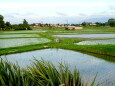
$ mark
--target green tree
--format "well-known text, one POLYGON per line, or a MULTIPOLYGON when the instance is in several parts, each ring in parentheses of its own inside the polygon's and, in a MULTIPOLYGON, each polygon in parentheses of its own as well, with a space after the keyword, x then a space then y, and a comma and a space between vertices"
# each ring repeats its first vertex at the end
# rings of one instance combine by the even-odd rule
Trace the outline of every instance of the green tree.
POLYGON ((109 19, 108 22, 109 26, 114 27, 115 27, 115 19, 109 19))
POLYGON ((6 22, 5 24, 5 28, 6 30, 10 30, 12 27, 10 23, 11 22, 6 22))
POLYGON ((32 30, 31 29, 27 21, 26 20, 25 18, 23 21, 23 23, 24 29, 28 30, 32 30))
POLYGON ((4 22, 3 18, 4 20, 4 18, 1 14, 0 17, 0 29, 3 29, 5 27, 4 22))
POLYGON ((12 25, 12 28, 15 30, 26 30, 26 29, 23 24, 14 24, 16 25, 12 25))
POLYGON ((88 22, 84 22, 83 21, 82 26, 88 26, 90 24, 88 22))
POLYGON ((11 26, 13 27, 12 28, 15 30, 19 30, 19 25, 15 24, 11 26))

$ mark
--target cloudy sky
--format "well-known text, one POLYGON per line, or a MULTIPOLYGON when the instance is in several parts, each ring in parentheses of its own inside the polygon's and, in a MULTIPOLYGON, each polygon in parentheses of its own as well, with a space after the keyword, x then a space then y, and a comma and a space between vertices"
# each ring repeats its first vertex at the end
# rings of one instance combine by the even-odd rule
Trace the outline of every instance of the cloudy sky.
POLYGON ((110 18, 115 18, 115 0, 0 0, 0 14, 4 16, 4 20, 6 21, 10 21, 13 24, 20 23, 25 19, 30 23, 39 23, 37 22, 44 23, 67 23, 68 20, 68 23, 80 23, 85 21, 92 22, 104 22, 108 20, 110 18))

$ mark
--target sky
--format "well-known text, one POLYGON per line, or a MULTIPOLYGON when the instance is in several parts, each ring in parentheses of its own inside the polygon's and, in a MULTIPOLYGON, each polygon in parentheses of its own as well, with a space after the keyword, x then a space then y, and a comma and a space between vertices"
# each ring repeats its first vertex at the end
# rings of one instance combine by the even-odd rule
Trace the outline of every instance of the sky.
POLYGON ((33 23, 42 23, 61 24, 69 22, 67 23, 73 24, 71 23, 77 24, 81 23, 85 21, 86 22, 105 22, 110 18, 115 18, 115 0, 0 0, 0 15, 2 15, 4 16, 4 20, 7 21, 11 22, 13 24, 17 24, 22 23, 23 19, 26 19, 30 24, 33 23))

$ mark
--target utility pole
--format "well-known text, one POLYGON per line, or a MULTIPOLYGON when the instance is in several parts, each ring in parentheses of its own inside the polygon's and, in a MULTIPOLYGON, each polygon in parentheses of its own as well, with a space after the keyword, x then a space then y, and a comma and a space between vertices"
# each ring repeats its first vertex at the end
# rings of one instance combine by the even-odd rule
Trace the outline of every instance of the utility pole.
POLYGON ((67 28, 68 26, 68 19, 67 21, 67 28))

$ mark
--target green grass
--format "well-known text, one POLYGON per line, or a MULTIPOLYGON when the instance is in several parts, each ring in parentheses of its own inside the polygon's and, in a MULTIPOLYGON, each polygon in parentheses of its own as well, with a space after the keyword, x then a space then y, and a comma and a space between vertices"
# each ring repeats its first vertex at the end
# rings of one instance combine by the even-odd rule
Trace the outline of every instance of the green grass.
MULTIPOLYGON (((10 63, 7 61, 3 61, 1 58, 0 61, 0 82, 1 86, 90 86, 88 85, 89 81, 87 80, 84 84, 81 80, 81 77, 79 72, 75 69, 74 70, 73 74, 72 72, 67 65, 62 65, 64 64, 60 63, 58 69, 51 63, 42 59, 43 60, 34 60, 36 61, 32 63, 35 65, 31 66, 27 66, 29 67, 26 69, 22 69, 17 65, 10 63)), ((94 84, 95 82, 96 76, 90 85, 91 86, 97 86, 94 84)))
POLYGON ((71 40, 69 39, 64 39, 63 41, 62 39, 60 43, 57 43, 52 42, 48 43, 40 44, 25 46, 16 47, 12 48, 8 48, 0 49, 0 55, 4 55, 13 53, 17 53, 29 51, 42 49, 51 48, 58 48, 72 50, 84 53, 91 55, 93 55, 97 57, 102 58, 109 61, 115 62, 115 57, 114 59, 115 55, 115 52, 114 54, 115 50, 115 45, 73 45, 74 42, 78 42, 81 40, 76 40, 76 41, 72 39, 71 40))
MULTIPOLYGON (((71 39, 73 38, 69 39, 59 38, 60 42, 59 40, 59 43, 56 43, 55 41, 56 37, 52 37, 52 35, 59 33, 61 32, 54 32, 57 31, 62 31, 62 33, 68 32, 69 34, 70 32, 79 34, 86 33, 84 34, 93 33, 115 33, 115 27, 84 27, 84 29, 82 30, 64 30, 64 28, 52 28, 51 30, 48 28, 43 28, 39 30, 50 30, 47 32, 35 33, 37 34, 41 35, 39 36, 45 38, 52 40, 51 42, 42 44, 27 45, 18 47, 8 48, 4 48, 0 49, 0 55, 2 55, 14 53, 24 52, 34 50, 49 48, 59 48, 72 50, 77 51, 84 53, 91 54, 95 56, 95 55, 99 55, 97 57, 103 58, 104 56, 104 59, 112 61, 112 59, 114 63, 115 61, 115 52, 114 54, 115 50, 115 45, 74 45, 74 43, 76 43, 86 40, 90 40, 88 39, 71 39), (102 57, 99 56, 102 55, 102 57), (107 57, 108 56, 110 57, 107 57)), ((30 33, 28 34, 32 34, 34 33, 30 33)), ((2 32, 1 32, 2 34, 4 33, 2 32)))
POLYGON ((94 34, 99 33, 97 34, 101 33, 99 34, 104 33, 102 34, 107 33, 115 33, 115 27, 100 27, 90 26, 86 26, 88 27, 83 27, 83 29, 81 30, 65 30, 65 28, 61 27, 55 27, 51 28, 51 29, 47 27, 43 28, 39 28, 37 29, 36 27, 36 30, 45 30, 49 32, 53 32, 58 33, 56 34, 61 33, 70 33, 83 34, 94 34), (56 31, 57 31, 58 32, 56 32, 56 31))
POLYGON ((17 47, 5 48, 0 49, 0 55, 4 55, 9 54, 17 53, 29 51, 41 49, 49 48, 47 45, 47 43, 43 43, 45 44, 39 44, 31 45, 21 46, 17 47))
MULTIPOLYGON (((2 61, 1 59, 0 64, 0 84, 3 86, 60 86, 58 85, 63 86, 89 86, 88 83, 88 79, 84 84, 81 80, 80 73, 75 69, 73 74, 69 69, 68 66, 60 64, 58 69, 56 69, 54 65, 51 63, 44 60, 40 61, 36 60, 34 63, 34 66, 29 66, 28 69, 22 69, 17 65, 12 64, 6 61, 2 61)), ((115 45, 74 45, 74 43, 84 41, 84 39, 66 39, 60 38, 58 43, 55 42, 55 37, 50 36, 54 34, 58 34, 61 32, 54 32, 56 31, 63 31, 60 33, 74 33, 79 34, 102 33, 115 33, 115 28, 113 27, 105 27, 107 28, 101 27, 84 27, 84 29, 82 30, 78 30, 74 31, 70 30, 64 30, 64 28, 58 28, 58 30, 56 28, 52 28, 50 31, 43 33, 37 33, 35 34, 39 34, 41 37, 50 39, 52 41, 48 43, 40 44, 28 45, 16 47, 8 48, 4 48, 0 49, 0 55, 23 52, 35 50, 49 48, 59 48, 71 50, 78 51, 84 53, 93 55, 99 58, 101 58, 110 61, 115 62, 115 45)), ((43 28, 40 30, 49 30, 49 28, 43 28)), ((91 85, 92 86, 94 86, 95 78, 91 85)), ((2 32, 0 32, 0 34, 5 34, 2 32)), ((34 33, 30 33, 28 34, 32 34, 34 33)), ((29 33, 24 33, 27 34, 29 33)), ((18 32, 17 34, 19 34, 18 32)))
POLYGON ((115 54, 114 51, 115 53, 115 45, 76 45, 73 43, 77 43, 83 41, 83 39, 71 39, 73 38, 69 39, 59 38, 59 43, 55 43, 55 37, 51 37, 51 33, 47 34, 42 34, 43 37, 46 37, 54 41, 49 43, 48 42, 48 46, 52 48, 52 47, 56 48, 54 47, 67 49, 74 50, 79 50, 80 51, 93 53, 108 56, 113 56, 114 58, 115 54))

